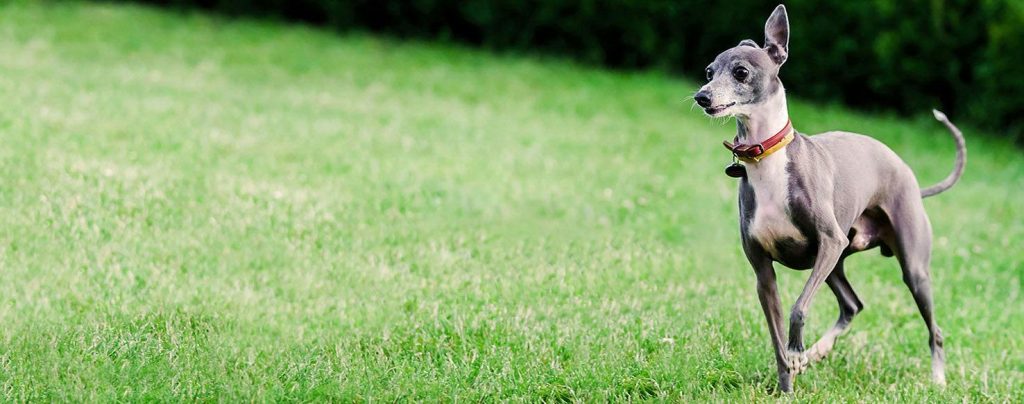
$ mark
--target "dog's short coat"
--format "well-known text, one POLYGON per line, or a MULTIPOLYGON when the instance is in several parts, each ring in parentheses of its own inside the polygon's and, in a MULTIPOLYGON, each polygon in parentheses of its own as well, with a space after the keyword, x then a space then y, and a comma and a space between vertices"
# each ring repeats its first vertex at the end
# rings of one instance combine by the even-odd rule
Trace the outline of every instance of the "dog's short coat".
MULTIPOLYGON (((869 137, 848 132, 830 132, 810 137, 799 134, 786 146, 756 162, 745 162, 746 175, 739 183, 739 220, 743 249, 757 277, 757 290, 776 354, 780 391, 791 392, 794 376, 805 369, 808 364, 824 357, 863 306, 846 277, 843 260, 853 253, 879 247, 883 255, 897 257, 905 279, 927 327, 932 357, 932 376, 937 383, 945 384, 943 338, 934 318, 930 283, 931 227, 921 199, 951 188, 963 173, 967 152, 961 132, 940 112, 934 111, 935 117, 946 125, 957 142, 957 157, 954 171, 940 184, 921 190, 912 170, 887 146, 869 137), (839 321, 806 351, 802 332, 810 301, 824 282, 835 293, 840 309, 839 321), (787 344, 783 343, 784 326, 773 261, 795 269, 811 269, 810 277, 791 311, 787 344)), ((788 57, 789 24, 785 6, 779 5, 766 22, 764 47, 748 39, 720 54, 706 71, 709 82, 693 97, 709 116, 734 116, 737 120, 737 142, 757 145, 785 126, 789 119, 784 89, 777 73, 788 57)))

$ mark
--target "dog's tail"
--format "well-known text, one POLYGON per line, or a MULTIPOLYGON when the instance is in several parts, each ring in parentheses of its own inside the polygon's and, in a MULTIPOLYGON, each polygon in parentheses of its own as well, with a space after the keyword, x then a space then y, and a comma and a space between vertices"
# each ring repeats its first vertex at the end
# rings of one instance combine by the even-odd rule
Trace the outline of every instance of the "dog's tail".
POLYGON ((966 147, 964 138, 960 130, 952 123, 949 120, 945 114, 937 110, 932 110, 936 119, 944 124, 949 130, 953 136, 956 142, 956 161, 953 171, 943 180, 939 183, 921 190, 922 199, 928 197, 944 192, 954 186, 956 182, 960 179, 964 171, 966 162, 966 147))

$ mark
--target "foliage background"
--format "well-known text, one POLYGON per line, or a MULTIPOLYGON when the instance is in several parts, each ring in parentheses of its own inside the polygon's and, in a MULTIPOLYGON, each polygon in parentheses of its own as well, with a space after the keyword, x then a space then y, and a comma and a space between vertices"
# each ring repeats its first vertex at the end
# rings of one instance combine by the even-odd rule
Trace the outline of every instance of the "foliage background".
MULTIPOLYGON (((1024 5, 1018 0, 914 0, 906 1, 788 0, 787 4, 793 31, 790 61, 782 73, 789 91, 813 100, 843 103, 869 110, 892 109, 902 113, 921 113, 938 106, 960 122, 964 120, 1024 142, 1024 66, 1020 60, 1024 38, 1024 5)), ((569 56, 584 62, 622 68, 658 68, 684 72, 695 79, 716 53, 744 38, 763 40, 762 24, 777 1, 733 0, 726 6, 711 7, 701 0, 476 0, 472 1, 452 0, 120 0, 154 3, 182 8, 198 7, 235 15, 262 16, 302 21, 342 30, 363 29, 404 37, 437 38, 478 45, 490 49, 536 52, 569 56)))

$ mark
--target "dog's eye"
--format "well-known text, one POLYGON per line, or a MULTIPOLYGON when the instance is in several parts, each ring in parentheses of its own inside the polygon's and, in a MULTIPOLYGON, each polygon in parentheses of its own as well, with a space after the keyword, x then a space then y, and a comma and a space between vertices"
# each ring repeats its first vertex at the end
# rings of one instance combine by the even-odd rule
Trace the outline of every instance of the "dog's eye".
POLYGON ((739 67, 734 68, 732 72, 733 75, 736 80, 742 82, 746 80, 749 75, 749 71, 745 68, 741 66, 737 66, 739 67))
POLYGON ((708 81, 711 81, 712 80, 714 75, 714 71, 709 67, 707 68, 706 69, 706 77, 708 81))

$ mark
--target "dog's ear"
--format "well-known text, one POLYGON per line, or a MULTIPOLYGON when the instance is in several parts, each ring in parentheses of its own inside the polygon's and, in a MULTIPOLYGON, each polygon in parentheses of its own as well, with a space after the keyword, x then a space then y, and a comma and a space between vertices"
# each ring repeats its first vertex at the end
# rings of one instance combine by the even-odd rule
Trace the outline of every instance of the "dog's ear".
POLYGON ((788 56, 789 28, 788 16, 784 5, 781 4, 776 7, 771 15, 768 19, 765 26, 765 44, 764 48, 772 59, 779 65, 782 65, 786 60, 788 56))
POLYGON ((750 39, 744 39, 736 46, 748 46, 752 47, 759 48, 759 45, 754 41, 750 39))

